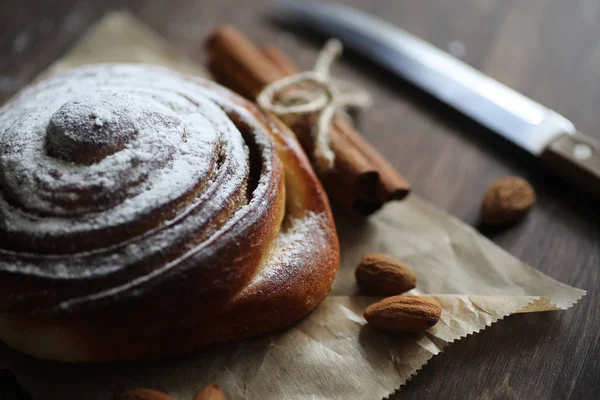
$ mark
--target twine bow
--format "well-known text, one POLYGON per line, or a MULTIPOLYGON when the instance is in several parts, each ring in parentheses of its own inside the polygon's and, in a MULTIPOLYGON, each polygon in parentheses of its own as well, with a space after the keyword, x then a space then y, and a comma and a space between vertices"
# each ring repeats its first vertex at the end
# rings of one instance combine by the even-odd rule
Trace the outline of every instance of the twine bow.
POLYGON ((266 86, 257 97, 257 102, 261 108, 278 116, 287 115, 300 115, 312 113, 318 113, 317 130, 313 129, 314 149, 314 157, 318 168, 322 171, 330 170, 334 166, 335 155, 331 148, 330 141, 330 128, 335 114, 350 107, 368 107, 372 102, 370 95, 364 90, 353 85, 348 82, 332 78, 330 74, 330 68, 334 61, 342 52, 342 43, 336 39, 329 39, 317 58, 313 70, 301 72, 278 80, 266 86), (312 83, 309 89, 301 87, 306 83, 312 83), (294 86, 297 90, 288 90, 294 86))

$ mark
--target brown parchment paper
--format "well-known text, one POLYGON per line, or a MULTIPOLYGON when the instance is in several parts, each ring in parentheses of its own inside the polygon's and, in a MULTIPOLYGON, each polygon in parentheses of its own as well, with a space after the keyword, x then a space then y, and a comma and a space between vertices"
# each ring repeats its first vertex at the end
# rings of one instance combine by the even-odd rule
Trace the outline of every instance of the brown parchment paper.
MULTIPOLYGON (((284 331, 254 339, 226 345, 181 358, 158 362, 123 363, 103 365, 73 365, 33 359, 0 344, 0 367, 10 368, 24 387, 37 399, 111 399, 115 392, 138 387, 149 387, 165 391, 178 400, 191 400, 196 392, 210 382, 217 382, 224 388, 230 399, 381 399, 394 392, 448 344, 474 333, 513 313, 567 309, 586 292, 560 283, 517 260, 469 227, 413 195, 407 201, 389 205, 369 220, 358 220, 343 214, 336 217, 342 249, 342 266, 332 294, 310 315, 284 331), (438 324, 423 335, 393 335, 380 333, 369 328, 362 315, 365 307, 378 299, 358 295, 353 276, 354 267, 366 251, 378 251, 392 254, 414 268, 419 281, 414 293, 432 293, 444 307, 438 324)), ((49 69, 45 75, 83 64, 102 62, 139 62, 159 64, 194 74, 203 74, 203 70, 172 50, 166 42, 133 17, 124 13, 112 13, 102 20, 66 55, 49 69)))

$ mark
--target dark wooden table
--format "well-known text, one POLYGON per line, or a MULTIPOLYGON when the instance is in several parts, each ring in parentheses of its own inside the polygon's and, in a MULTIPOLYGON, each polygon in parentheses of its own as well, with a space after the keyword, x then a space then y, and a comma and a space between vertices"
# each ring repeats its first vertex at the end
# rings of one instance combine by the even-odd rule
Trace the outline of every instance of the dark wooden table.
MULTIPOLYGON (((414 191, 467 223, 476 225, 481 194, 494 179, 506 175, 520 175, 531 181, 540 200, 528 219, 513 229, 485 233, 506 250, 556 279, 588 290, 588 295, 569 311, 513 316, 476 335, 449 346, 443 354, 433 359, 395 398, 427 399, 431 398, 564 399, 600 399, 600 299, 596 290, 600 285, 600 223, 598 203, 543 172, 532 158, 510 145, 490 136, 488 132, 411 87, 351 54, 335 66, 335 73, 353 80, 371 90, 376 100, 376 109, 362 114, 361 130, 386 155, 413 184, 414 191)), ((566 116, 583 132, 600 139, 600 4, 597 0, 459 0, 383 1, 353 0, 348 2, 394 23, 446 50, 453 41, 464 44, 464 61, 566 116)), ((68 49, 93 21, 109 9, 128 8, 168 39, 177 48, 199 62, 205 61, 201 42, 214 26, 227 22, 234 23, 259 42, 275 41, 298 60, 302 67, 311 67, 319 45, 314 39, 294 36, 267 20, 271 0, 95 1, 3 0, 0 9, 0 102, 7 98, 68 49)))

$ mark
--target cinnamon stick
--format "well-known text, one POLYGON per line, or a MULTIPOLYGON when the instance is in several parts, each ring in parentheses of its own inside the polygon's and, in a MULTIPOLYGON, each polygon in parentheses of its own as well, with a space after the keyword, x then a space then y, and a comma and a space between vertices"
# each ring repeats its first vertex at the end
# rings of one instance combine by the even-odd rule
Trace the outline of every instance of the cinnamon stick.
POLYGON ((292 62, 279 48, 274 45, 267 45, 263 46, 261 50, 265 57, 272 62, 272 64, 278 68, 280 72, 287 76, 297 73, 297 70, 295 66, 292 62))
MULTIPOLYGON (((330 131, 330 144, 335 156, 334 169, 318 173, 331 200, 344 208, 368 215, 380 208, 385 202, 403 199, 410 191, 410 185, 375 148, 355 130, 351 123, 342 117, 336 117, 330 131)), ((297 72, 295 65, 280 49, 274 46, 269 46, 259 49, 238 30, 230 26, 219 27, 209 38, 206 45, 210 60, 209 68, 219 82, 253 101, 265 86, 283 77, 297 72)), ((292 129, 309 156, 313 153, 312 131, 315 121, 315 115, 300 116, 299 115, 281 116, 282 121, 292 129)))
POLYGON ((206 47, 211 64, 211 72, 217 72, 221 77, 224 73, 244 89, 242 95, 253 101, 265 86, 285 76, 271 61, 266 58, 252 42, 239 31, 231 26, 226 25, 216 29, 206 42, 206 47))

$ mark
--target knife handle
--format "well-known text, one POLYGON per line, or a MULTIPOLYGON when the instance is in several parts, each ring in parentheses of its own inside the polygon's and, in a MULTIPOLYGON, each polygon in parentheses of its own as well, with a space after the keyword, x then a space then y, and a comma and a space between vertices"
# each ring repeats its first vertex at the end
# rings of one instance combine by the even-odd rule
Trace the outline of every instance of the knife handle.
POLYGON ((542 154, 541 159, 544 164, 556 174, 573 183, 583 190, 592 194, 600 198, 600 142, 588 136, 578 132, 574 134, 565 134, 559 137, 549 144, 542 154))

